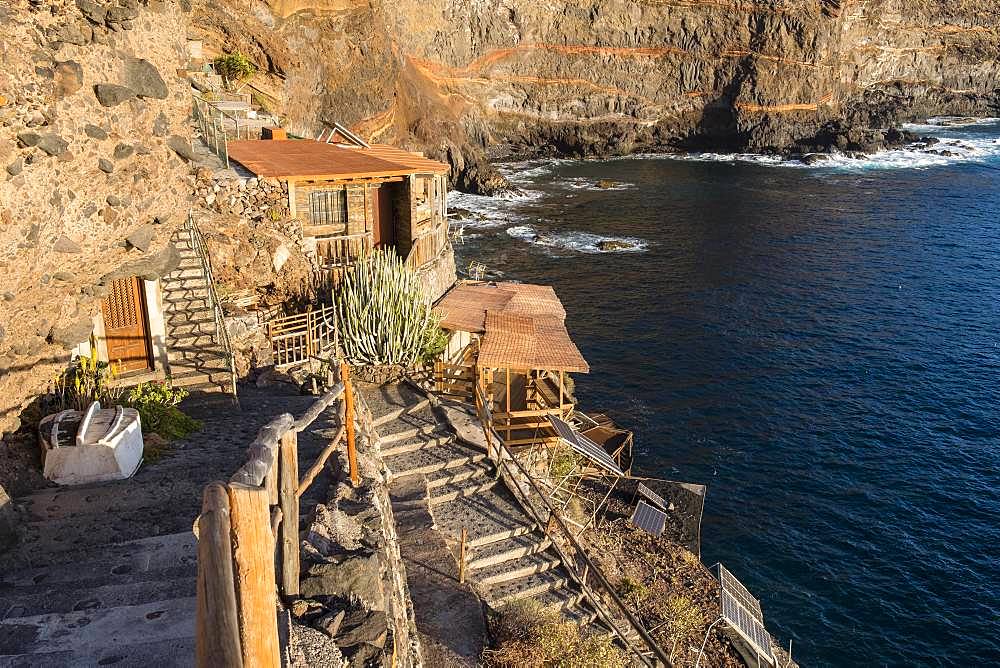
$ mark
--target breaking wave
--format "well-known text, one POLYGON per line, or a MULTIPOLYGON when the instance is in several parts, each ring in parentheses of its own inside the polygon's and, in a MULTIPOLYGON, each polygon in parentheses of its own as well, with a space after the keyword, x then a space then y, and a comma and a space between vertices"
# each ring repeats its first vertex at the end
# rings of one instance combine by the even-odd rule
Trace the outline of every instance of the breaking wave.
POLYGON ((509 236, 541 247, 559 251, 570 251, 584 253, 629 253, 642 252, 648 249, 648 242, 642 239, 634 237, 610 236, 577 231, 557 232, 538 231, 533 225, 517 225, 507 228, 506 232, 509 236))
POLYGON ((451 224, 458 227, 495 227, 529 220, 528 216, 518 212, 518 205, 529 203, 543 198, 545 194, 539 191, 522 190, 492 197, 453 191, 447 193, 451 224))

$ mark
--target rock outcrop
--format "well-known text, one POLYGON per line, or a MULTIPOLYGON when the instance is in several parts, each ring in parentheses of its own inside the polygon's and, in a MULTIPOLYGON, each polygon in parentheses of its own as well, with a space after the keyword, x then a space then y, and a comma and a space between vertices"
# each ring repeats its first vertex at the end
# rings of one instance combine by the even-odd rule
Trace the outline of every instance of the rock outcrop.
MULTIPOLYGON (((489 192, 504 186, 483 155, 539 153, 601 156, 640 150, 718 148, 760 151, 793 151, 828 146, 855 130, 863 140, 874 138, 868 130, 928 116, 996 114, 1000 103, 1000 33, 998 0, 944 2, 940 0, 769 0, 677 2, 666 0, 591 0, 547 3, 513 0, 498 4, 453 0, 412 1, 267 0, 250 13, 234 0, 196 2, 195 13, 208 50, 240 49, 277 76, 269 83, 282 99, 292 129, 316 133, 324 122, 341 121, 370 138, 415 146, 454 165, 453 181, 468 189, 489 192)), ((879 142, 847 141, 863 149, 879 142)))
POLYGON ((0 252, 0 433, 17 427, 24 406, 69 359, 69 348, 87 337, 109 278, 137 268, 148 274, 173 268, 163 261, 170 238, 190 205, 189 169, 161 137, 167 132, 189 135, 190 94, 186 79, 177 72, 186 62, 185 27, 190 4, 173 0, 54 0, 50 2, 12 0, 0 2, 0 166, 0 252))

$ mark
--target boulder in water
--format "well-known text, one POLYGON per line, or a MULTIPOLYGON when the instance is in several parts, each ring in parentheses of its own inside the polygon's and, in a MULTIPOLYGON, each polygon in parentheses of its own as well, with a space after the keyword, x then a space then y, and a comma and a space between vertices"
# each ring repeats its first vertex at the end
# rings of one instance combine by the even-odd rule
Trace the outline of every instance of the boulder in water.
POLYGON ((612 252, 622 250, 627 250, 635 248, 635 244, 631 242, 623 240, 602 240, 597 243, 597 248, 602 252, 612 252))
POLYGON ((801 158, 802 163, 809 165, 817 164, 822 162, 826 162, 830 160, 830 155, 823 153, 810 153, 801 158))
POLYGON ((602 179, 598 181, 597 186, 602 189, 609 189, 613 188, 618 184, 614 180, 608 179, 602 179))

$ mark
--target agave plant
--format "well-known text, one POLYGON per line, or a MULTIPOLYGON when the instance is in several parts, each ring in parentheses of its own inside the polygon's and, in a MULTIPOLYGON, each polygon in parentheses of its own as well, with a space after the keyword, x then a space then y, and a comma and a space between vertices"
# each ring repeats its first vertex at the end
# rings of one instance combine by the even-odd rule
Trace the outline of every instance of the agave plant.
POLYGON ((414 272, 406 267, 402 259, 392 250, 375 250, 358 261, 356 265, 347 271, 337 293, 337 317, 341 344, 345 358, 352 364, 369 365, 396 365, 410 367, 434 354, 443 339, 438 319, 432 312, 430 301, 420 280, 414 272))

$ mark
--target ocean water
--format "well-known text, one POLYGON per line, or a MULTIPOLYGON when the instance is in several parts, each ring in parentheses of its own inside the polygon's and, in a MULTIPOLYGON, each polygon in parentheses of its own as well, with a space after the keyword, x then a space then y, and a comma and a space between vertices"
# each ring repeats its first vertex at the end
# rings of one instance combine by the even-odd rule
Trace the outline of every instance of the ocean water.
POLYGON ((606 410, 637 433, 637 470, 648 475, 709 484, 702 538, 704 563, 724 562, 761 600, 767 626, 804 666, 995 666, 1000 658, 1000 123, 985 121, 957 127, 920 127, 942 138, 958 158, 904 150, 811 168, 757 156, 640 157, 607 161, 542 161, 504 166, 523 193, 500 201, 457 194, 450 205, 475 210, 479 217, 460 221, 465 240, 457 246, 460 267, 473 260, 485 263, 490 277, 554 284, 568 311, 568 327, 593 369, 577 378, 578 396, 585 408, 606 410), (602 253, 600 241, 624 240, 630 248, 602 253), (600 178, 617 182, 612 190, 596 187, 600 178))

